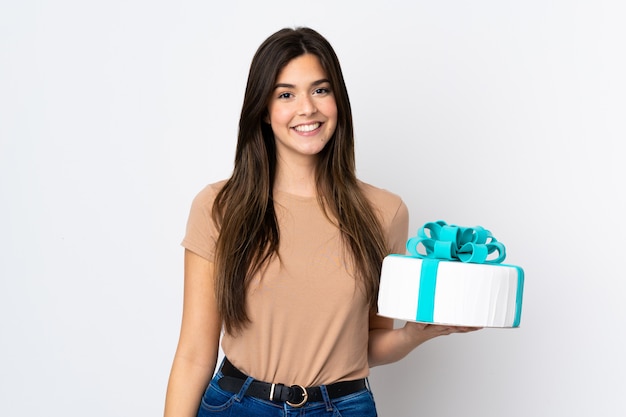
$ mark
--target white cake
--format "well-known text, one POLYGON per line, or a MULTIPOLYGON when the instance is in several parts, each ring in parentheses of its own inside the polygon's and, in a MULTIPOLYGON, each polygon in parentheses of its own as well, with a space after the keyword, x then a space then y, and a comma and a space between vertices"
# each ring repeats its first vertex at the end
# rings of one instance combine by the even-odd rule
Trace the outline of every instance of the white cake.
POLYGON ((417 258, 403 255, 389 255, 384 260, 382 270, 378 302, 379 315, 409 321, 465 326, 490 327, 518 327, 520 321, 523 284, 523 270, 515 266, 488 264, 478 264, 417 258), (437 269, 435 279, 422 279, 422 268, 428 268, 428 264, 435 264, 437 269))
POLYGON ((504 257, 504 246, 493 238, 489 232, 481 228, 475 229, 452 227, 440 221, 435 223, 429 223, 421 229, 418 237, 409 240, 407 247, 411 255, 389 255, 383 260, 378 301, 379 315, 402 320, 436 324, 479 327, 518 327, 520 323, 524 278, 523 270, 518 266, 499 264, 504 257), (470 246, 483 246, 483 255, 478 262, 463 262, 458 259, 437 259, 433 254, 440 251, 434 247, 447 245, 446 251, 456 257, 456 248, 450 252, 450 242, 437 240, 441 236, 460 236, 465 234, 465 240, 472 241, 470 245, 463 246, 468 242, 459 241, 459 247, 466 251, 481 252, 470 246), (496 262, 485 260, 487 252, 500 251, 501 255, 496 262), (418 253, 417 244, 427 246, 427 254, 418 253))

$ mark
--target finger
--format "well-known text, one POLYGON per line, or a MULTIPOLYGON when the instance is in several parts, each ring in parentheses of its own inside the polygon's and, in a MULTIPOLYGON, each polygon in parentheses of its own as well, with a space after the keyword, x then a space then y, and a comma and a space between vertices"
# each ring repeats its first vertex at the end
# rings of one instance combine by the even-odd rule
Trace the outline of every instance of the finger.
POLYGON ((457 332, 461 333, 465 333, 474 331, 482 329, 483 328, 477 327, 458 327, 457 330, 457 332))

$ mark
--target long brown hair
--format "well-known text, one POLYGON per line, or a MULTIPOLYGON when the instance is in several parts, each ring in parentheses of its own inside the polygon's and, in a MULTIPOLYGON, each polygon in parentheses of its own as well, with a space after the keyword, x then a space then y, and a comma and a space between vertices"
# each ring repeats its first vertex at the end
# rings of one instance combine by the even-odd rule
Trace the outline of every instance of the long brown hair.
POLYGON ((227 332, 237 331, 250 321, 246 309, 246 291, 251 277, 273 256, 277 256, 280 237, 273 201, 273 186, 276 168, 276 152, 274 136, 270 126, 264 122, 267 113, 268 101, 280 71, 293 59, 306 53, 317 56, 328 77, 336 101, 338 118, 334 134, 319 155, 316 170, 318 199, 328 218, 337 225, 352 255, 354 265, 371 308, 375 307, 382 261, 388 250, 380 223, 370 204, 359 187, 355 172, 354 141, 351 107, 338 58, 328 41, 317 32, 309 28, 285 29, 274 33, 262 43, 252 60, 241 113, 233 174, 218 194, 213 207, 213 217, 221 231, 216 243, 215 264, 216 294, 219 310, 227 332))

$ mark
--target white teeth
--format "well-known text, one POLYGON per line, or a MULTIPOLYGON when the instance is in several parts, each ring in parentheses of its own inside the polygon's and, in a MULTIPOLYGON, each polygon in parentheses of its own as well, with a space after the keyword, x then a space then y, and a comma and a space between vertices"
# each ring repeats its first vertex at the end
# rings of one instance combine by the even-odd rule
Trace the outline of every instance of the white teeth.
POLYGON ((320 126, 320 123, 318 122, 315 123, 307 125, 303 125, 295 126, 294 129, 299 132, 308 132, 312 131, 316 129, 320 126))

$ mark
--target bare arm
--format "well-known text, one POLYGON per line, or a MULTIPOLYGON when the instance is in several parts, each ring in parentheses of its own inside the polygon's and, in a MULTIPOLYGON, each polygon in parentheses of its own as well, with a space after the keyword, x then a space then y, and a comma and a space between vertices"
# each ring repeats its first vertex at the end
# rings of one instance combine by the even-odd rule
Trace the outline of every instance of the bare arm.
POLYGON ((221 319, 218 312, 215 297, 213 264, 207 260, 185 249, 184 295, 182 325, 178 345, 170 374, 165 403, 164 417, 192 417, 196 416, 202 395, 212 376, 216 366, 221 328, 221 319))
POLYGON ((391 319, 378 316, 372 312, 369 319, 370 325, 368 351, 368 358, 370 367, 381 365, 398 361, 407 355, 418 346, 427 341, 438 336, 447 335, 454 333, 464 333, 480 329, 472 327, 465 327, 434 325, 420 323, 408 322, 403 327, 396 329, 393 328, 393 320, 391 319))

